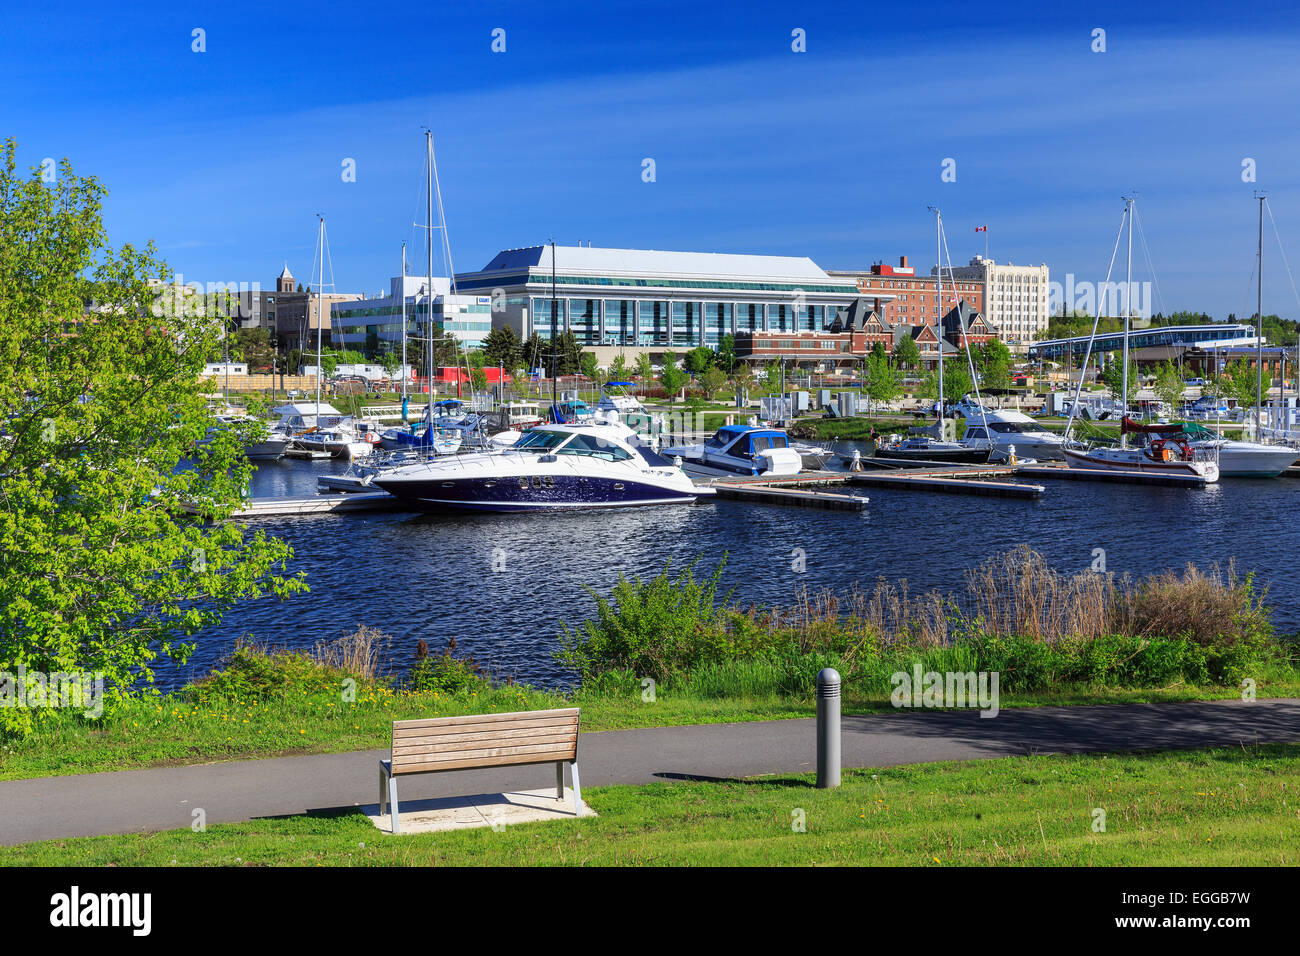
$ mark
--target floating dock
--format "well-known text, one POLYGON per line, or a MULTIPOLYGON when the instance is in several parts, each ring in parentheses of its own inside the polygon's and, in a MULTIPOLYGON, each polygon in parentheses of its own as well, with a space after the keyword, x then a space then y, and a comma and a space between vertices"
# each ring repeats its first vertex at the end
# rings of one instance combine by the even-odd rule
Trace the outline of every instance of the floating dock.
POLYGON ((1205 488, 1209 483, 1203 476, 1163 474, 1136 470, 1112 470, 1073 468, 1061 464, 1050 466, 1019 466, 1017 474, 1035 478, 1051 478, 1189 488, 1205 488))
POLYGON ((1004 481, 990 481, 950 474, 887 472, 855 472, 846 477, 847 483, 862 486, 892 488, 902 490, 925 491, 993 497, 1028 499, 1039 499, 1045 491, 1045 486, 1004 481))
POLYGON ((357 494, 338 494, 249 499, 242 508, 234 512, 232 516, 238 518, 287 516, 345 512, 357 512, 402 511, 411 512, 416 511, 385 491, 357 494))
MULTIPOLYGON (((718 481, 710 485, 718 498, 773 504, 846 511, 865 511, 869 501, 866 496, 836 493, 789 486, 785 484, 767 484, 755 481, 735 481, 718 481)), ((823 484, 831 483, 823 480, 823 484)))

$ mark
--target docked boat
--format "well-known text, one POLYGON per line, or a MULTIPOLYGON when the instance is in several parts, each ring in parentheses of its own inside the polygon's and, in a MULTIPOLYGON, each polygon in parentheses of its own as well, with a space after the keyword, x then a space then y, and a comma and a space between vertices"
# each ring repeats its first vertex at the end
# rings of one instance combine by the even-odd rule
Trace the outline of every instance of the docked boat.
POLYGON ((1300 450, 1287 446, 1226 439, 1217 433, 1196 422, 1179 421, 1141 425, 1125 419, 1121 427, 1127 432, 1139 432, 1167 442, 1182 438, 1193 449, 1213 452, 1216 457, 1220 477, 1243 477, 1276 478, 1300 459, 1300 450))
POLYGON ((538 425, 523 435, 516 444, 500 453, 474 453, 427 460, 383 470, 370 483, 399 498, 426 508, 505 512, 587 509, 693 502, 700 492, 683 471, 638 442, 634 431, 618 423, 599 421, 591 423, 538 425))
POLYGON ((1220 477, 1219 467, 1212 452, 1195 450, 1186 441, 1179 439, 1168 440, 1159 439, 1143 448, 1130 448, 1114 446, 1095 446, 1082 450, 1071 448, 1064 449, 1065 460, 1070 467, 1095 470, 1148 472, 1199 477, 1209 482, 1216 482, 1220 477))
POLYGON ((1066 441, 1064 437, 1048 431, 1032 417, 1013 410, 991 409, 964 399, 954 407, 967 421, 967 427, 960 443, 966 447, 987 452, 987 459, 1006 460, 1013 452, 1018 459, 1051 460, 1063 460, 1066 441))
POLYGON ((275 434, 290 438, 295 446, 312 453, 326 453, 335 458, 353 459, 368 456, 379 443, 379 436, 361 426, 350 417, 345 415, 328 403, 302 402, 283 405, 272 410, 282 417, 274 430, 275 434))
POLYGON ((922 435, 905 438, 890 435, 890 440, 877 443, 875 454, 878 458, 950 464, 981 464, 988 461, 990 449, 968 446, 960 442, 945 441, 922 435))
POLYGON ((273 461, 281 459, 293 440, 281 432, 273 430, 267 422, 249 416, 239 415, 217 415, 218 428, 231 428, 239 434, 244 446, 244 455, 251 461, 273 461))
POLYGON ((803 469, 803 460, 798 450, 792 447, 785 431, 765 426, 729 425, 721 427, 707 442, 664 447, 660 453, 667 459, 681 458, 688 473, 704 476, 723 476, 734 475, 774 477, 796 475, 803 469))
POLYGON ((379 434, 380 445, 384 450, 395 451, 411 450, 431 452, 436 455, 448 455, 458 453, 463 443, 463 436, 449 427, 441 427, 431 428, 427 423, 405 427, 397 427, 388 429, 379 434))

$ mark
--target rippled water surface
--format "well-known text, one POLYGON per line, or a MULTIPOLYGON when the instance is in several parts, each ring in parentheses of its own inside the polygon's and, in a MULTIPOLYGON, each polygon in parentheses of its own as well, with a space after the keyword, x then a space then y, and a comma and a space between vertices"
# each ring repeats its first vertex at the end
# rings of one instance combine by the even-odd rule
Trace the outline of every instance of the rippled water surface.
MULTIPOLYGON (((452 635, 460 648, 501 674, 544 685, 562 676, 552 657, 560 621, 581 622, 594 608, 586 586, 606 594, 619 575, 652 576, 671 558, 675 567, 699 559, 697 572, 711 572, 724 551, 728 553, 724 582, 739 602, 790 604, 800 587, 847 590, 857 581, 869 587, 879 576, 907 579, 912 590, 959 586, 964 570, 1022 542, 1033 546, 1060 570, 1082 570, 1092 564, 1094 548, 1104 548, 1109 570, 1142 574, 1195 562, 1203 566, 1235 558, 1239 571, 1253 570, 1268 590, 1277 623, 1289 631, 1300 627, 1300 593, 1293 570, 1300 542, 1295 523, 1300 480, 1227 479, 1203 491, 1049 479, 1040 501, 1025 501, 868 488, 868 510, 856 513, 720 501, 701 504, 578 513, 475 515, 340 514, 250 521, 292 544, 292 570, 305 572, 312 591, 283 602, 270 598, 239 605, 219 627, 203 632, 195 658, 182 670, 159 672, 164 685, 207 671, 241 634, 279 645, 310 646, 366 623, 394 636, 394 658, 406 660, 422 637, 436 650, 452 635), (791 571, 795 548, 806 553, 806 572, 791 571), (493 573, 493 550, 505 552, 505 572, 493 573)), ((316 474, 345 471, 344 463, 286 461, 262 465, 252 485, 255 497, 314 493, 316 474)))

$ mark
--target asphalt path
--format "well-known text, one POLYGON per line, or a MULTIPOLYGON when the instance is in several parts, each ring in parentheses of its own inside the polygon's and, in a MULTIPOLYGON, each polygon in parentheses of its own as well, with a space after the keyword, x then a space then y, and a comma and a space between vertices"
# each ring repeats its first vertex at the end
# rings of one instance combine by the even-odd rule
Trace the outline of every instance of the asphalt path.
MULTIPOLYGON (((378 760, 389 753, 376 750, 98 773, 0 782, 0 846, 39 840, 189 827, 198 808, 210 824, 342 809, 377 803, 379 792, 378 760)), ((842 718, 843 767, 885 767, 907 764, 1026 755, 1162 749, 1300 741, 1300 699, 1263 699, 1199 703, 1004 709, 994 718, 981 718, 978 711, 923 711, 842 718)), ((729 779, 815 770, 815 720, 795 719, 581 733, 578 764, 583 787, 683 779, 729 779)), ((549 765, 402 777, 399 785, 401 802, 554 786, 554 771, 549 765)))

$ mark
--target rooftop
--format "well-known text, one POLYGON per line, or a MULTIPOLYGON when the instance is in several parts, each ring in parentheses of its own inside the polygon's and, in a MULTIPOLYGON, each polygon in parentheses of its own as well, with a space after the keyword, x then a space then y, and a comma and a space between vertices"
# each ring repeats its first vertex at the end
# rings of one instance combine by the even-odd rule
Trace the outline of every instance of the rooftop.
MULTIPOLYGON (((832 278, 808 257, 799 257, 605 248, 585 246, 557 246, 555 254, 556 268, 570 275, 575 273, 674 276, 724 276, 754 279, 783 279, 828 281, 832 278)), ((530 267, 551 269, 551 246, 534 246, 502 251, 480 271, 516 271, 530 267)))

